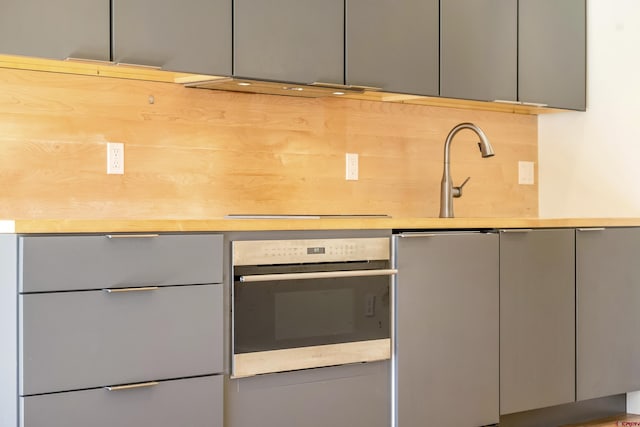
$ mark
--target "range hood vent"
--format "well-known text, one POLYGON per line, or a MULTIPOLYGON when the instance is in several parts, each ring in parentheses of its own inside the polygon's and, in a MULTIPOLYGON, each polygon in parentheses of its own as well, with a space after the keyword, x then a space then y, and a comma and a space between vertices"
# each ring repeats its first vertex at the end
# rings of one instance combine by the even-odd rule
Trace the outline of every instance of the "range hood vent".
POLYGON ((301 97, 311 98, 328 97, 338 97, 346 95, 362 94, 366 91, 377 91, 381 89, 377 88, 357 86, 342 85, 327 83, 298 84, 237 78, 222 77, 205 80, 183 82, 185 87, 229 91, 301 97))

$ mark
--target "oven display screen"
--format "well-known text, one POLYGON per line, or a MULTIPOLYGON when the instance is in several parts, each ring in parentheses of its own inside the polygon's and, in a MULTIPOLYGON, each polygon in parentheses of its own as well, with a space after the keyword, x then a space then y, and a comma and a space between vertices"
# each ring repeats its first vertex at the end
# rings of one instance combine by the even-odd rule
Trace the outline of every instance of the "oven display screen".
POLYGON ((308 247, 307 249, 307 253, 308 255, 321 254, 325 254, 325 247, 308 247))

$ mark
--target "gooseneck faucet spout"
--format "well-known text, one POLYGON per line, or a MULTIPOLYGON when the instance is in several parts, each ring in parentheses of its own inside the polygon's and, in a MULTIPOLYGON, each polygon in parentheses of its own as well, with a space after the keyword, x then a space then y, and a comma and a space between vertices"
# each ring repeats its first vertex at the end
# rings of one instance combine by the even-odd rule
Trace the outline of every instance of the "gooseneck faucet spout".
POLYGON ((443 175, 441 183, 440 206, 440 218, 454 218, 453 207, 453 197, 458 198, 462 196, 462 189, 471 177, 469 177, 459 186, 453 186, 450 170, 450 145, 455 135, 460 131, 464 129, 468 129, 474 131, 480 139, 478 144, 483 158, 494 156, 494 150, 483 131, 473 123, 460 123, 453 128, 449 133, 446 139, 444 149, 444 166, 443 175))

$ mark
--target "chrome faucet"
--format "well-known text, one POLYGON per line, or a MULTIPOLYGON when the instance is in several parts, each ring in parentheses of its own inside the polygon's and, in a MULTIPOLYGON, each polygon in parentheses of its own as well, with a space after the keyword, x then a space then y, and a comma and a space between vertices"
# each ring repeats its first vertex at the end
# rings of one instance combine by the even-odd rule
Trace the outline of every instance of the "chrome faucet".
POLYGON ((441 183, 440 206, 440 218, 454 218, 453 207, 453 198, 458 198, 462 196, 462 190, 465 184, 469 181, 470 177, 467 177, 465 181, 459 186, 453 186, 450 170, 450 146, 453 138, 460 130, 467 129, 474 131, 480 139, 478 144, 483 158, 494 156, 494 152, 492 147, 483 131, 478 127, 472 123, 460 123, 453 128, 447 136, 444 148, 444 169, 441 183))

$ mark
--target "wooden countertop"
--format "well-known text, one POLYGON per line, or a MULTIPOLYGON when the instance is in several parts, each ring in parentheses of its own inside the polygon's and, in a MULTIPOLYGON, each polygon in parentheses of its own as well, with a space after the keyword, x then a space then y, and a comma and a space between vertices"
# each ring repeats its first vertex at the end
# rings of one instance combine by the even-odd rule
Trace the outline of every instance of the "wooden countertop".
POLYGON ((430 218, 355 218, 287 219, 236 219, 214 218, 206 220, 194 220, 180 219, 172 220, 160 219, 138 220, 125 219, 101 220, 81 220, 77 219, 65 220, 56 219, 48 220, 31 219, 27 220, 0 220, 0 233, 62 233, 105 232, 178 232, 217 231, 297 230, 367 229, 431 229, 435 230, 454 229, 532 228, 601 227, 623 227, 640 226, 640 218, 573 218, 551 219, 521 218, 456 218, 452 219, 430 218))

